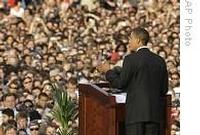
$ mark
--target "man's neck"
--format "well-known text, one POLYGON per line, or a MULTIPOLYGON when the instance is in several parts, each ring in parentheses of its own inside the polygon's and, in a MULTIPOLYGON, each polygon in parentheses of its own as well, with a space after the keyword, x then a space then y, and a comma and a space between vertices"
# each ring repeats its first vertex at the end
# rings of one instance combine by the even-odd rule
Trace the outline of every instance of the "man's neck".
POLYGON ((149 48, 146 46, 141 46, 137 48, 136 52, 137 52, 141 49, 145 48, 149 48))

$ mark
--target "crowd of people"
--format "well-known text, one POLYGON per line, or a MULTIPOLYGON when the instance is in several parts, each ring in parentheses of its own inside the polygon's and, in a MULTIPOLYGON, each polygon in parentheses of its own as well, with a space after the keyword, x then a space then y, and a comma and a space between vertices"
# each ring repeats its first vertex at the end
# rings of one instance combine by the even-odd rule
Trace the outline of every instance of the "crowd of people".
POLYGON ((172 135, 176 135, 179 133, 180 123, 179 117, 180 113, 179 88, 180 82, 180 70, 179 49, 180 45, 179 36, 180 27, 179 0, 153 0, 148 2, 144 1, 137 5, 132 5, 127 2, 119 4, 95 2, 92 9, 87 6, 81 5, 79 0, 8 0, 7 2, 0 0, 0 90, 1 128, 3 135, 27 134, 34 135, 42 134, 49 135, 55 134, 59 124, 51 117, 51 112, 54 103, 51 90, 51 84, 55 83, 66 90, 72 98, 78 101, 78 91, 77 89, 78 83, 90 82, 91 83, 104 81, 104 77, 96 70, 96 66, 101 62, 108 59, 114 65, 120 65, 121 61, 127 52, 127 46, 131 29, 140 26, 146 28, 149 32, 151 38, 147 46, 155 53, 158 54, 166 60, 169 76, 169 92, 172 96, 172 135))

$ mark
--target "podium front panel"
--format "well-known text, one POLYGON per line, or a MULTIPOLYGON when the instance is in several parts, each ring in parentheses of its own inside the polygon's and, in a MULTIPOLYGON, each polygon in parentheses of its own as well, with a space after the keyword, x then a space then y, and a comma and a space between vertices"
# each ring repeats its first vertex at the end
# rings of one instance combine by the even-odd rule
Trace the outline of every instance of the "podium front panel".
POLYGON ((79 110, 80 110, 79 114, 82 119, 80 122, 80 129, 79 134, 82 135, 116 135, 115 132, 115 112, 115 108, 113 107, 108 107, 97 100, 95 100, 95 97, 88 96, 84 98, 83 94, 81 98, 80 96, 80 105, 79 110))
MULTIPOLYGON (((112 96, 104 91, 97 87, 92 85, 83 84, 79 86, 79 95, 80 93, 79 102, 79 135, 125 135, 125 104, 123 103, 116 103, 115 98, 116 97, 112 96)), ((161 129, 162 132, 161 135, 170 135, 171 131, 171 121, 170 117, 171 111, 171 96, 167 95, 165 98, 166 103, 165 106, 165 112, 166 112, 165 116, 166 123, 162 124, 161 129)))

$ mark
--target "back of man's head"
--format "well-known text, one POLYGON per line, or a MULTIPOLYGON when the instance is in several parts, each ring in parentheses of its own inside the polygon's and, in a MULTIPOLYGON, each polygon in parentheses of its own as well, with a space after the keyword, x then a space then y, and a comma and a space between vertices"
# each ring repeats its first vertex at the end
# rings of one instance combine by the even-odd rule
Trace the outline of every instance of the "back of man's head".
POLYGON ((133 35, 131 36, 134 36, 139 39, 139 40, 143 43, 141 44, 146 46, 149 40, 149 35, 148 31, 143 28, 139 27, 135 28, 134 28, 131 34, 133 35))

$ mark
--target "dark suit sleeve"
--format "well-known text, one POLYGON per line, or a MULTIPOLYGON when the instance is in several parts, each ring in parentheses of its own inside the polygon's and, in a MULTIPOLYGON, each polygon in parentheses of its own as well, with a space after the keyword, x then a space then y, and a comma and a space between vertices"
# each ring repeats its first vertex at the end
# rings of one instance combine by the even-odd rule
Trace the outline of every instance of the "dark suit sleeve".
POLYGON ((133 70, 134 70, 131 66, 130 61, 130 57, 126 56, 128 57, 125 57, 121 71, 121 73, 120 74, 114 70, 110 70, 106 72, 106 80, 110 82, 112 87, 120 89, 123 89, 127 87, 127 85, 131 79, 133 70))
POLYGON ((168 91, 168 73, 165 61, 164 63, 163 74, 164 75, 163 79, 163 83, 161 91, 162 89, 162 92, 161 93, 163 97, 168 91))

